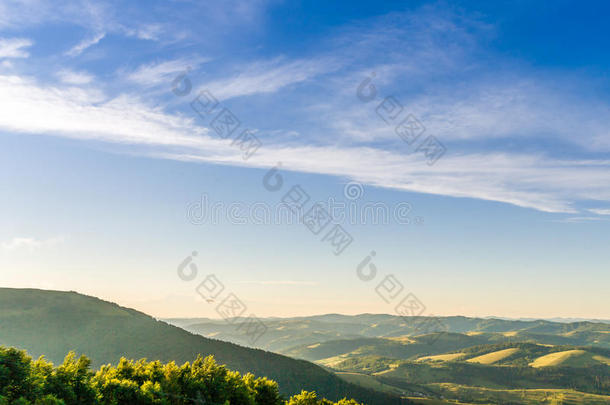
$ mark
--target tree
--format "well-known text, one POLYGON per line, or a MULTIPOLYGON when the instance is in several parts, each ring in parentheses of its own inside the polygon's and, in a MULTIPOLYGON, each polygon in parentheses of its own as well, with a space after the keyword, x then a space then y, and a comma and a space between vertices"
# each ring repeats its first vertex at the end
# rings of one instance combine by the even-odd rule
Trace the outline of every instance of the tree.
POLYGON ((137 361, 121 358, 116 366, 104 365, 94 374, 90 369, 90 360, 85 356, 77 357, 72 351, 66 356, 63 363, 56 368, 42 357, 34 362, 24 351, 0 346, 0 405, 183 405, 195 403, 221 405, 359 405, 356 401, 344 399, 336 403, 323 399, 318 399, 316 393, 304 391, 286 401, 282 399, 277 383, 264 377, 258 378, 251 374, 242 375, 238 372, 229 370, 223 365, 218 365, 212 356, 204 357, 198 356, 192 364, 188 363, 179 366, 172 362, 164 364, 158 361, 149 362, 143 359, 137 361))

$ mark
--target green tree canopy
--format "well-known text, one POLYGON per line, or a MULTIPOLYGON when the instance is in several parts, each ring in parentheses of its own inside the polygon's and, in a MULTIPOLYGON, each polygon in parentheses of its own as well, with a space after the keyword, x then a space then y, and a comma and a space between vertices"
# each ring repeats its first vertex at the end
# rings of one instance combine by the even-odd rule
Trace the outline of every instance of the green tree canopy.
POLYGON ((0 405, 184 405, 188 404, 235 405, 359 405, 356 401, 344 399, 336 403, 323 399, 318 399, 316 393, 305 391, 286 400, 281 397, 277 383, 264 377, 258 378, 251 374, 242 375, 238 372, 229 370, 224 365, 218 365, 212 356, 198 357, 192 364, 188 362, 180 366, 172 362, 164 364, 158 361, 120 359, 117 365, 104 365, 96 372, 91 371, 89 359, 85 356, 78 357, 72 352, 67 355, 63 363, 56 367, 42 357, 35 361, 24 351, 0 346, 0 405))

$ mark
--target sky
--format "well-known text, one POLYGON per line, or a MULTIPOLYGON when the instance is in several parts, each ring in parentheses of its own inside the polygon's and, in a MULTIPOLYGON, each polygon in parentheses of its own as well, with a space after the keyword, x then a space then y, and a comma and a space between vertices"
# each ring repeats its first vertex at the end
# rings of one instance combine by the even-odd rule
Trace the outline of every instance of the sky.
POLYGON ((606 2, 446 1, 323 2, 319 1, 76 1, 7 0, 0 3, 0 263, 2 286, 71 290, 99 297, 161 317, 219 317, 218 305, 236 296, 246 313, 261 316, 291 316, 330 313, 398 313, 406 296, 416 297, 423 315, 610 318, 610 75, 610 28, 606 20, 610 7, 606 2), (322 212, 315 223, 305 221, 309 214, 322 212))

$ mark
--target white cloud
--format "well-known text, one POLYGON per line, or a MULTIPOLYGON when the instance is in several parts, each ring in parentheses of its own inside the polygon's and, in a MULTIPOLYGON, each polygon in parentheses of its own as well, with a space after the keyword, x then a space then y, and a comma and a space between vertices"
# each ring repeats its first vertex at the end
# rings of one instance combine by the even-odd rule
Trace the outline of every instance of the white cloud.
POLYGON ((132 72, 127 75, 127 79, 143 86, 154 86, 164 82, 169 84, 176 74, 184 72, 191 69, 194 69, 206 61, 207 59, 200 58, 187 59, 179 59, 142 65, 132 72))
POLYGON ((82 139, 95 139, 121 143, 149 144, 183 146, 195 146, 202 143, 198 134, 205 135, 206 129, 194 127, 190 119, 167 115, 144 104, 134 97, 121 96, 102 103, 98 92, 89 91, 73 88, 39 87, 34 82, 15 76, 0 76, 0 107, 5 112, 0 117, 0 127, 18 132, 36 133, 60 135, 82 139))
MULTIPOLYGON (((318 131, 319 146, 305 146, 297 142, 312 142, 312 126, 297 128, 301 136, 291 140, 292 147, 268 142, 247 163, 242 160, 238 150, 195 123, 190 117, 171 115, 150 107, 131 94, 104 101, 92 92, 66 88, 41 87, 32 81, 17 77, 0 76, 0 107, 5 113, 0 118, 0 127, 17 132, 40 133, 134 145, 155 145, 157 149, 152 155, 165 158, 267 168, 282 160, 286 169, 345 177, 376 186, 433 194, 491 200, 552 212, 575 212, 574 203, 580 200, 610 201, 610 163, 602 161, 579 161, 554 159, 548 154, 485 151, 478 153, 450 152, 433 167, 427 165, 420 154, 402 153, 406 148, 382 149, 378 147, 354 146, 354 140, 367 142, 398 137, 374 113, 375 103, 363 104, 355 98, 355 71, 337 70, 357 59, 359 73, 374 60, 382 67, 377 69, 380 97, 393 94, 391 86, 397 85, 397 96, 407 109, 421 119, 429 131, 443 141, 466 142, 504 137, 508 138, 535 136, 543 131, 571 142, 584 144, 593 137, 603 136, 608 114, 602 114, 605 107, 593 101, 574 106, 573 97, 554 90, 547 82, 530 75, 514 80, 496 75, 494 80, 476 75, 459 87, 449 84, 434 84, 435 75, 471 69, 468 49, 475 46, 471 37, 446 20, 435 18, 429 33, 429 18, 416 23, 399 19, 401 31, 386 21, 377 25, 381 30, 360 30, 359 42, 354 45, 343 37, 340 49, 348 49, 344 54, 327 52, 331 57, 290 60, 280 58, 246 65, 240 72, 201 85, 220 99, 275 92, 315 78, 323 88, 330 83, 328 94, 336 93, 350 101, 324 100, 327 109, 320 119, 331 124, 318 131), (408 91, 413 78, 425 78, 419 86, 430 85, 426 90, 408 91), (389 54, 389 60, 375 60, 389 45, 402 51, 389 54), (456 34, 450 47, 438 42, 448 33, 456 34), (404 41, 406 33, 413 34, 412 41, 404 41), (382 43, 379 49, 370 45, 382 43), (399 92, 407 94, 402 100, 399 92)), ((187 68, 188 60, 179 59, 140 66, 126 78, 143 86, 159 84, 187 68)))
MULTIPOLYGON (((426 134, 432 134, 444 142, 485 142, 503 139, 509 139, 521 142, 531 139, 546 139, 552 143, 564 142, 589 151, 610 150, 610 106, 602 100, 588 99, 570 91, 566 93, 552 89, 553 85, 550 80, 538 79, 535 84, 531 78, 524 77, 510 81, 499 77, 493 83, 483 78, 472 79, 468 83, 467 90, 450 86, 442 88, 432 86, 425 94, 403 96, 397 95, 396 99, 404 108, 402 118, 411 113, 420 120, 426 129, 426 134)), ((320 116, 335 129, 338 137, 345 137, 357 142, 371 142, 398 139, 394 129, 399 120, 393 125, 386 124, 374 111, 384 98, 393 94, 382 94, 376 101, 365 104, 355 100, 347 104, 332 104, 322 107, 320 116)), ((561 79, 555 78, 555 86, 561 79)))
POLYGON ((99 140, 118 144, 151 145, 157 147, 157 152, 141 152, 162 158, 264 168, 273 166, 279 161, 289 170, 340 176, 380 187, 457 197, 467 197, 502 202, 549 212, 575 212, 573 204, 577 200, 595 199, 599 201, 610 201, 610 162, 593 160, 585 161, 557 160, 544 155, 487 152, 479 153, 447 154, 433 167, 426 164, 421 153, 409 154, 369 147, 327 146, 285 146, 267 143, 247 162, 243 161, 239 150, 228 142, 217 137, 207 129, 194 124, 194 119, 164 113, 143 103, 136 97, 125 95, 102 102, 97 94, 73 88, 42 87, 31 81, 16 76, 0 76, 0 110, 4 112, 0 117, 0 128, 15 132, 56 135, 86 140, 99 140))
POLYGON ((85 50, 90 47, 98 43, 105 37, 106 33, 104 32, 100 32, 89 38, 84 39, 65 53, 68 56, 76 56, 80 54, 85 50))
POLYGON ((429 132, 446 140, 490 140, 496 138, 508 138, 515 139, 544 137, 575 144, 590 149, 594 149, 602 145, 593 145, 593 140, 597 137, 609 136, 610 106, 602 100, 588 98, 569 89, 569 81, 560 77, 535 77, 539 74, 524 72, 520 76, 511 78, 497 74, 495 78, 474 78, 468 81, 466 88, 447 86, 443 88, 431 88, 428 93, 405 102, 405 107, 425 122, 429 132), (558 89, 558 83, 562 83, 569 90, 558 89))
POLYGON ((297 99, 300 105, 309 105, 309 115, 303 118, 323 136, 349 143, 387 142, 397 138, 393 126, 385 124, 375 113, 375 108, 385 97, 394 96, 404 107, 403 117, 410 113, 419 118, 425 126, 428 134, 433 134, 444 142, 461 142, 467 149, 471 141, 478 148, 496 147, 502 142, 510 140, 537 146, 552 151, 555 145, 571 144, 582 151, 610 151, 610 103, 595 90, 599 83, 566 71, 547 71, 490 52, 485 48, 492 28, 439 7, 426 7, 411 13, 394 13, 355 24, 329 39, 331 50, 325 49, 325 54, 330 54, 344 67, 335 74, 317 78, 316 84, 327 91, 291 93, 291 99, 297 99), (373 83, 377 90, 377 99, 365 104, 356 98, 356 90, 360 82, 375 72, 373 83))
POLYGON ((610 215, 610 209, 589 209, 589 211, 598 215, 610 215))
POLYGON ((81 0, 1 0, 0 5, 0 28, 25 28, 39 25, 65 23, 82 27, 92 32, 103 32, 124 35, 141 39, 158 41, 162 43, 170 43, 194 35, 219 38, 224 34, 221 30, 227 27, 243 30, 247 27, 260 28, 267 4, 267 0, 261 1, 243 0, 194 2, 190 5, 186 4, 168 8, 167 13, 160 19, 153 19, 156 13, 151 13, 150 7, 129 7, 120 2, 81 0))
MULTIPOLYGON (((305 172, 326 174, 349 178, 363 183, 381 187, 440 195, 497 201, 548 212, 578 212, 572 205, 576 200, 592 198, 610 202, 610 190, 607 185, 610 180, 610 165, 584 165, 579 162, 561 161, 542 156, 501 153, 482 153, 444 156, 435 166, 428 166, 420 154, 402 154, 373 148, 309 147, 275 147, 267 145, 256 153, 256 162, 249 163, 265 167, 272 166, 281 161, 285 169, 305 172)), ((161 157, 183 160, 235 164, 240 162, 232 156, 198 156, 194 154, 166 154, 161 157)))
POLYGON ((107 29, 118 30, 114 11, 108 2, 93 2, 89 0, 57 0, 52 2, 45 0, 6 0, 0 2, 0 28, 24 28, 49 23, 68 23, 89 29, 95 32, 105 31, 107 29))
POLYGON ((0 58, 25 58, 29 57, 29 53, 22 48, 32 47, 33 43, 30 39, 22 38, 0 38, 0 58))
POLYGON ((2 248, 6 250, 13 250, 24 249, 33 250, 45 247, 53 246, 64 242, 64 237, 56 237, 45 240, 39 240, 35 238, 29 237, 14 237, 10 241, 1 243, 2 248))
POLYGON ((86 72, 78 72, 66 69, 57 72, 57 76, 63 83, 75 85, 80 85, 87 84, 93 81, 94 76, 86 72))
POLYGON ((134 36, 140 39, 147 40, 159 40, 160 35, 166 30, 161 24, 145 24, 135 29, 130 28, 126 30, 127 35, 134 36))
POLYGON ((45 2, 34 0, 28 1, 19 1, 15 2, 11 1, 4 1, 0 2, 0 27, 13 27, 21 25, 27 25, 41 21, 47 14, 50 4, 45 5, 45 2))
POLYGON ((288 62, 283 62, 279 59, 265 62, 258 62, 251 64, 244 70, 232 77, 213 81, 201 86, 200 90, 208 90, 218 98, 222 100, 226 100, 235 97, 264 93, 272 93, 292 84, 303 82, 316 76, 336 70, 339 66, 337 62, 331 59, 320 58, 314 61, 310 60, 299 60, 288 62))

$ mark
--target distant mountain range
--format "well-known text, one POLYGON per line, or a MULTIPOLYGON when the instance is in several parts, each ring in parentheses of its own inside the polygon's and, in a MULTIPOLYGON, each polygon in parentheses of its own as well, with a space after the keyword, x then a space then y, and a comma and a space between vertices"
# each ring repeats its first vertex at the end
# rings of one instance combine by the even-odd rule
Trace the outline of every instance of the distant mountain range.
MULTIPOLYGON (((482 316, 480 317, 469 317, 472 319, 493 319, 511 321, 525 321, 529 322, 534 321, 546 321, 560 323, 589 322, 596 323, 610 323, 610 319, 582 318, 552 317, 554 318, 533 318, 524 317, 518 318, 495 316, 482 316)), ((160 319, 176 325, 180 324, 205 323, 225 323, 225 320, 212 318, 198 317, 194 317, 190 318, 162 318, 160 319)), ((322 315, 316 315, 297 317, 272 317, 260 318, 266 321, 297 320, 303 320, 319 318, 326 318, 335 316, 340 318, 351 315, 335 314, 324 314, 322 315)), ((374 315, 385 316, 389 314, 360 314, 352 316, 369 316, 374 315)), ((443 318, 450 318, 451 316, 440 317, 443 318)))
POLYGON ((504 317, 491 316, 482 318, 486 319, 495 319, 510 320, 529 321, 544 320, 554 322, 568 323, 579 322, 583 322, 606 323, 610 323, 610 319, 583 318, 565 318, 561 317, 547 318, 516 318, 504 317))
MULTIPOLYGON (((300 345, 306 345, 341 339, 371 338, 413 336, 436 332, 440 335, 445 332, 465 334, 486 333, 490 343, 513 341, 583 346, 588 345, 610 348, 610 324, 585 321, 567 323, 542 320, 512 320, 492 318, 472 318, 459 316, 441 317, 405 317, 383 314, 364 314, 351 316, 333 314, 306 317, 284 318, 267 318, 263 320, 269 329, 256 343, 255 347, 282 353, 300 345)), ((165 321, 197 334, 244 345, 250 344, 244 335, 236 332, 236 327, 223 320, 213 320, 202 318, 172 318, 165 321)), ((244 320, 236 319, 234 323, 238 324, 244 320)))

